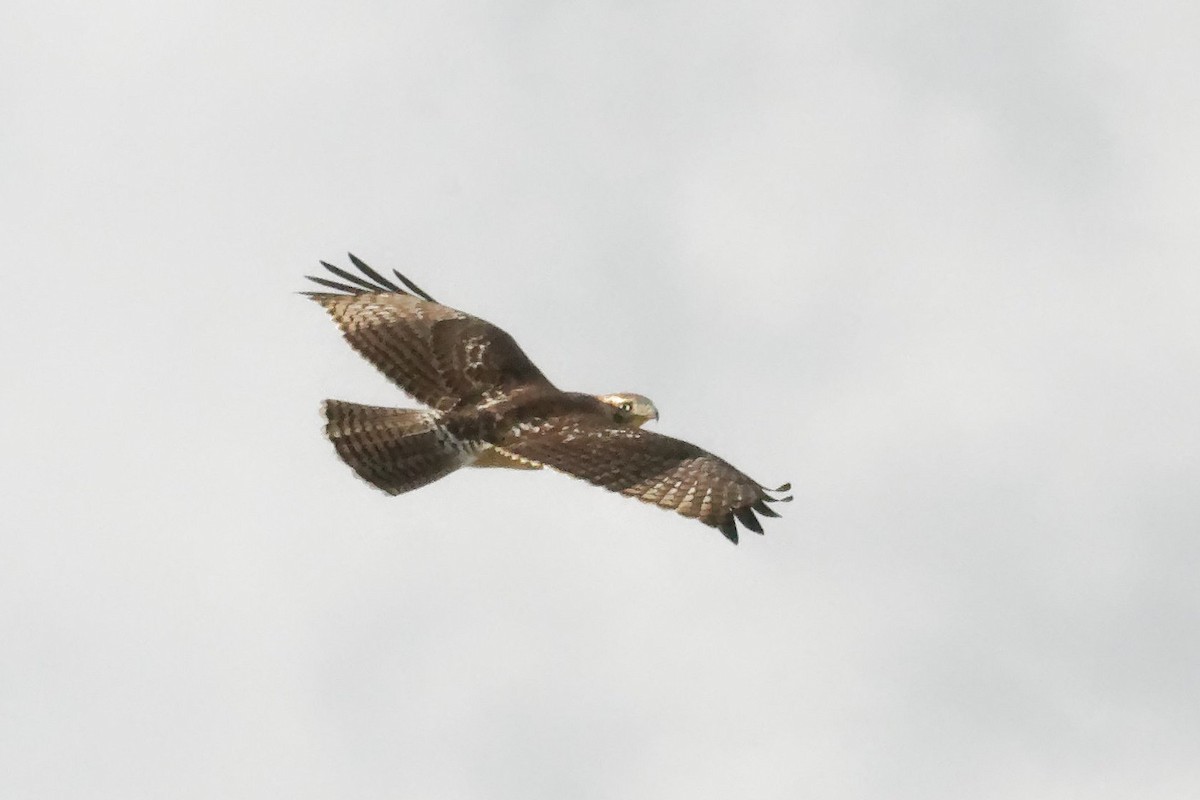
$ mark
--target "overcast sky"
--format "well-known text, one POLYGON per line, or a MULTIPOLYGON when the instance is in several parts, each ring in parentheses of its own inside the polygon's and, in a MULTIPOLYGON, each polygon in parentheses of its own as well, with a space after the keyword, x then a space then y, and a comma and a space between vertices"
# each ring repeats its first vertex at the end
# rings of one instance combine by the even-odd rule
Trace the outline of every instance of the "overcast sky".
POLYGON ((1200 18, 1195 2, 403 2, 17 3, 0 29, 0 218, 9 292, 0 322, 3 518, 0 542, 0 796, 16 798, 1000 798, 1193 798, 1200 794, 1200 18), (646 393, 663 414, 655 429, 707 446, 767 485, 791 480, 797 500, 737 548, 706 527, 548 472, 466 471, 393 499, 357 480, 320 434, 321 399, 413 405, 346 346, 320 309, 295 294, 320 258, 345 264, 348 249, 380 268, 401 268, 437 298, 504 326, 561 388, 646 393))

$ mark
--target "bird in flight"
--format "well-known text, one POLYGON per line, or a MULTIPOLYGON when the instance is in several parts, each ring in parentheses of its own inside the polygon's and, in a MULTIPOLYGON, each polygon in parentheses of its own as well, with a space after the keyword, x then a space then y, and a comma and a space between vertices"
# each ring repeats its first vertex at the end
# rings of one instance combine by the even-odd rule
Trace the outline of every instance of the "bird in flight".
POLYGON ((759 535, 764 531, 756 515, 779 517, 767 504, 792 500, 771 495, 789 490, 789 483, 770 491, 718 457, 690 443, 643 429, 645 422, 658 419, 658 411, 647 397, 631 393, 592 395, 558 390, 536 367, 511 336, 491 323, 441 304, 394 269, 398 286, 350 253, 349 258, 359 274, 320 262, 339 281, 307 275, 309 280, 335 292, 304 292, 328 312, 354 349, 427 410, 367 406, 339 400, 324 401, 325 431, 340 457, 365 481, 393 495, 419 488, 465 466, 537 469, 547 466, 612 491, 668 509, 716 528, 732 542, 738 543, 738 523, 759 535))

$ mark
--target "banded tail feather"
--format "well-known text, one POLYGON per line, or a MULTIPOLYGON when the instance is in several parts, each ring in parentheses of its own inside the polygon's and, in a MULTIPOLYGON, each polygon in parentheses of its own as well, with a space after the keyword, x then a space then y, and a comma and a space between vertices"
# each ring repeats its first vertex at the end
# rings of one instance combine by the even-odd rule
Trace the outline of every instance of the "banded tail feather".
POLYGON ((401 494, 433 482, 470 463, 478 450, 478 443, 461 441, 441 425, 441 414, 431 411, 370 406, 337 400, 326 400, 321 407, 326 420, 325 432, 341 459, 365 481, 390 494, 401 494))

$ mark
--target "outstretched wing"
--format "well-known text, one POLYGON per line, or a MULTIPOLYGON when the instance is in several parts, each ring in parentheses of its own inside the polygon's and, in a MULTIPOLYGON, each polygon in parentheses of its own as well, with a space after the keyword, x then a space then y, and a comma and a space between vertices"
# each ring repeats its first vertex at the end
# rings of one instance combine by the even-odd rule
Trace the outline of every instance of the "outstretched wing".
POLYGON ((779 515, 765 504, 792 499, 770 497, 768 491, 787 491, 790 485, 768 490, 717 456, 689 443, 639 428, 610 427, 588 419, 561 417, 536 425, 517 426, 499 446, 515 455, 538 462, 602 487, 671 510, 719 529, 731 542, 738 543, 737 521, 757 534, 763 531, 755 512, 772 518, 779 515))
POLYGON ((488 322, 440 304, 399 273, 394 272, 404 289, 387 279, 351 254, 350 259, 361 276, 323 262, 323 266, 344 282, 308 275, 309 279, 339 293, 305 292, 333 317, 349 344, 410 396, 436 410, 444 411, 510 393, 520 386, 553 387, 508 333, 488 322))

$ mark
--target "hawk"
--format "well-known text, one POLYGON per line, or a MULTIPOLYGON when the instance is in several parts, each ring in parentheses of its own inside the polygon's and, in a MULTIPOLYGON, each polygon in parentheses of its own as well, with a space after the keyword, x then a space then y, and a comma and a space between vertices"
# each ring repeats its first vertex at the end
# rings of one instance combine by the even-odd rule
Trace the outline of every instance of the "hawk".
POLYGON ((626 393, 594 395, 558 390, 540 371, 509 334, 489 322, 441 304, 394 269, 398 286, 350 253, 349 258, 361 275, 321 262, 339 281, 309 275, 308 279, 334 292, 304 292, 330 314, 354 349, 427 410, 367 406, 339 400, 324 401, 325 431, 342 460, 368 483, 394 496, 418 488, 467 466, 536 469, 546 466, 612 491, 660 506, 718 529, 731 542, 738 543, 738 523, 753 532, 764 532, 756 515, 779 517, 767 504, 792 500, 770 496, 790 489, 789 483, 770 491, 718 457, 690 443, 645 430, 643 424, 660 416, 652 401, 640 394, 626 393))

